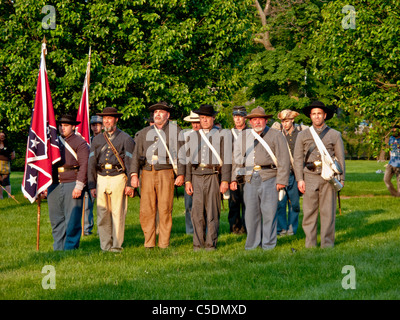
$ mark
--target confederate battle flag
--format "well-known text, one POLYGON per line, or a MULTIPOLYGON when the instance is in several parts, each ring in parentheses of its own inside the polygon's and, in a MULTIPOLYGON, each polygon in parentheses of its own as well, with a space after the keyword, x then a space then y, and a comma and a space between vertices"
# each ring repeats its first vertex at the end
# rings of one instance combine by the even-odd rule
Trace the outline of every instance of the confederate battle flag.
POLYGON ((90 146, 89 118, 89 94, 90 72, 90 56, 91 54, 89 49, 89 59, 87 65, 86 73, 83 87, 81 100, 76 120, 81 123, 77 125, 75 130, 77 134, 81 135, 82 137, 88 144, 90 146))
POLYGON ((45 60, 46 48, 46 44, 43 42, 42 47, 41 60, 36 93, 34 108, 32 116, 27 145, 25 164, 25 170, 22 185, 22 193, 33 203, 39 194, 47 189, 52 184, 52 165, 61 159, 57 135, 57 130, 52 101, 47 75, 45 60))

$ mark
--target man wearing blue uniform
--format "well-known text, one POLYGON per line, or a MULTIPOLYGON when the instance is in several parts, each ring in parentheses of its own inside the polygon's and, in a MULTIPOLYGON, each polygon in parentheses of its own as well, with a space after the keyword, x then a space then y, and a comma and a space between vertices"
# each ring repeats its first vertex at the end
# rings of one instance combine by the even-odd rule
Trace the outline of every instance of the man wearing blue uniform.
POLYGON ((390 153, 390 160, 386 168, 384 177, 384 181, 386 185, 392 196, 400 197, 400 125, 396 125, 392 130, 393 134, 389 139, 389 147, 391 148, 390 153), (397 183, 397 191, 396 189, 391 181, 393 175, 396 175, 397 183))

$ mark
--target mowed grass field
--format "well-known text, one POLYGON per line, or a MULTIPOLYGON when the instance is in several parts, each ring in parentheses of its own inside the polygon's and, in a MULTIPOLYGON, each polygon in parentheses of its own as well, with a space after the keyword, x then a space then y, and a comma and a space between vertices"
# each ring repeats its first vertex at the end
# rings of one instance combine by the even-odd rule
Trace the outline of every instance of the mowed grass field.
POLYGON ((269 251, 258 250, 244 251, 246 236, 229 234, 228 211, 228 202, 224 201, 221 217, 218 250, 211 252, 204 251, 192 252, 192 236, 185 234, 183 190, 180 188, 180 197, 174 200, 173 225, 170 248, 146 251, 143 246, 144 239, 139 222, 139 198, 129 200, 123 253, 105 253, 100 250, 96 227, 93 235, 84 237, 78 250, 54 253, 46 200, 41 204, 40 250, 36 251, 37 206, 28 202, 21 193, 22 172, 16 172, 11 175, 13 193, 20 204, 11 199, 0 200, 0 300, 217 300, 396 300, 400 298, 400 253, 400 198, 390 197, 383 182, 383 174, 374 173, 378 170, 385 170, 384 163, 373 161, 347 161, 347 176, 345 187, 341 192, 342 213, 336 216, 336 243, 334 248, 326 249, 316 248, 307 250, 304 246, 305 238, 301 226, 296 236, 278 238, 277 248, 269 251), (53 266, 55 273, 55 289, 44 289, 41 282, 45 283, 47 273, 41 270, 46 266, 53 266), (352 288, 345 288, 351 274, 352 288), (353 273, 348 272, 347 266, 351 266, 353 273))

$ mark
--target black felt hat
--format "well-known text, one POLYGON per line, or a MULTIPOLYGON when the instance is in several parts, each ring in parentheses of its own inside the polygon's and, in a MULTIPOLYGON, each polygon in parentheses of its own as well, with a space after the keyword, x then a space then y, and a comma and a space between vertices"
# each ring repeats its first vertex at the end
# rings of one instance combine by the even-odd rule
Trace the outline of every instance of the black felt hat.
POLYGON ((315 108, 318 108, 324 110, 325 113, 327 114, 325 120, 327 120, 331 119, 334 115, 336 110, 334 109, 336 108, 326 106, 325 104, 320 101, 313 101, 310 105, 303 108, 303 113, 308 117, 310 117, 311 110, 315 108))
POLYGON ((218 112, 213 109, 215 108, 211 105, 207 104, 202 104, 199 109, 192 111, 195 113, 201 115, 210 116, 214 116, 218 114, 218 112))
POLYGON ((59 124, 64 123, 64 124, 77 125, 81 123, 78 121, 76 121, 76 117, 72 115, 68 114, 65 114, 61 116, 57 121, 59 124))

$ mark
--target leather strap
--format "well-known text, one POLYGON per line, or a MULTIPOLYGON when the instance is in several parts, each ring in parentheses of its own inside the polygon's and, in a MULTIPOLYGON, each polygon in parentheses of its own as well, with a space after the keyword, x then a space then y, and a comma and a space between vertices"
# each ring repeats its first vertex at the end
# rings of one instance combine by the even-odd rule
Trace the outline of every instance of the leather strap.
POLYGON ((114 146, 108 137, 107 133, 105 132, 103 132, 103 135, 107 143, 110 147, 117 159, 121 166, 124 172, 125 170, 126 172, 126 168, 123 162, 114 146))

